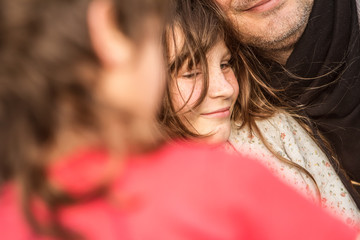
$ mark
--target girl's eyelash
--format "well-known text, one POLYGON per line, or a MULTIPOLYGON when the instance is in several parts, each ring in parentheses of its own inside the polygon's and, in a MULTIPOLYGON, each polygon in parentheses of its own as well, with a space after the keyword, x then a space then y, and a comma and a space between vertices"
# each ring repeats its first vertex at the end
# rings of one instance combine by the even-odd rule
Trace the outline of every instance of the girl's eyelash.
POLYGON ((220 64, 221 69, 227 68, 232 66, 231 62, 230 61, 229 59, 228 61, 226 61, 220 64))
MULTIPOLYGON (((193 70, 193 71, 185 73, 181 75, 182 78, 191 79, 195 78, 202 73, 201 71, 197 70, 193 70)), ((232 59, 228 59, 230 60, 226 60, 221 63, 220 64, 221 69, 225 69, 233 67, 232 66, 232 59)))
POLYGON ((183 74, 182 77, 186 78, 190 78, 188 79, 196 77, 202 73, 198 71, 196 72, 192 72, 183 74))

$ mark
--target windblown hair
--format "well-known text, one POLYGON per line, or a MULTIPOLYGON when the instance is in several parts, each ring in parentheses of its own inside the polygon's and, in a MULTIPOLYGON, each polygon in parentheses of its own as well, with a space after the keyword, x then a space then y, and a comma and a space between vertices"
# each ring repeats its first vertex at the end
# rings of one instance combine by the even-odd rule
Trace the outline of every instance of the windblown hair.
MULTIPOLYGON (((57 219, 57 211, 62 205, 72 203, 76 200, 65 194, 52 189, 48 180, 46 171, 50 161, 46 157, 46 149, 55 144, 56 138, 63 125, 71 125, 77 128, 91 130, 101 138, 101 128, 98 116, 99 105, 92 94, 96 84, 100 67, 99 61, 92 48, 88 32, 87 21, 87 10, 91 0, 0 0, 0 7, 0 121, 0 187, 11 180, 17 183, 21 192, 22 208, 29 223, 37 232, 56 236, 61 238, 70 239, 72 235, 61 226, 57 219), (34 197, 39 198, 44 202, 50 214, 50 218, 45 227, 39 223, 31 210, 31 202, 34 197)), ((165 16, 166 4, 160 0, 113 0, 112 13, 118 28, 131 40, 140 43, 145 26, 144 19, 154 16, 160 17, 165 16)))
MULTIPOLYGON (((302 126, 310 133, 311 132, 306 123, 306 119, 302 119, 300 115, 295 114, 291 107, 278 96, 276 90, 270 87, 267 83, 269 77, 259 61, 255 56, 251 49, 239 41, 238 35, 220 9, 212 1, 192 0, 181 0, 176 2, 176 10, 174 19, 166 28, 164 35, 164 46, 166 50, 168 62, 168 76, 169 82, 159 118, 160 122, 170 138, 179 138, 186 139, 198 137, 206 137, 200 135, 187 127, 186 120, 180 111, 184 108, 176 111, 172 101, 173 98, 170 90, 177 84, 176 77, 184 64, 188 64, 187 68, 191 70, 193 66, 200 66, 203 76, 203 88, 200 96, 192 110, 199 106, 206 96, 209 83, 208 69, 206 55, 211 48, 220 40, 224 40, 227 47, 232 55, 231 64, 238 81, 240 94, 236 101, 231 118, 233 122, 240 124, 238 128, 249 127, 252 134, 256 134, 262 141, 272 154, 282 161, 299 169, 312 179, 320 196, 320 193, 315 180, 311 174, 303 167, 285 158, 273 150, 270 144, 266 141, 257 125, 256 121, 270 118, 276 113, 281 112, 285 112, 297 118, 302 126), (182 34, 183 42, 177 47, 177 34, 182 34)), ((187 105, 186 99, 184 105, 187 105)))

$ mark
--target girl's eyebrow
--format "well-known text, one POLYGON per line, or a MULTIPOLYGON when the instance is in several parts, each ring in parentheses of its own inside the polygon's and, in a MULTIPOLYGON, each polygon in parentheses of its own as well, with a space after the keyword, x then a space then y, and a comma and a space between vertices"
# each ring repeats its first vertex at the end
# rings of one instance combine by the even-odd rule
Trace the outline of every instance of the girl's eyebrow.
POLYGON ((232 57, 230 56, 232 55, 228 49, 223 53, 222 57, 224 58, 228 57, 232 57))
POLYGON ((181 75, 190 71, 198 69, 198 65, 191 67, 190 66, 190 61, 188 60, 186 60, 180 68, 176 75, 178 76, 182 76, 181 75))

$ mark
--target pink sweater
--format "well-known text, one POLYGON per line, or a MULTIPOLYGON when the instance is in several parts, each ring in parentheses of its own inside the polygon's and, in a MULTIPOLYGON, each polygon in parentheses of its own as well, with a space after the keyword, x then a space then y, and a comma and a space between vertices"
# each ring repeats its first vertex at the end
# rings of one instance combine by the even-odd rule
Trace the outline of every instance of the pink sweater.
MULTIPOLYGON (((132 239, 136 240, 219 239, 223 240, 240 239, 277 239, 356 239, 356 232, 303 198, 278 180, 257 162, 246 158, 226 155, 221 152, 204 147, 172 143, 153 153, 128 158, 123 169, 119 169, 117 177, 112 183, 108 194, 89 202, 65 208, 60 212, 62 222, 70 228, 75 230, 88 239, 132 239)), ((95 186, 101 179, 104 166, 108 159, 106 152, 99 150, 78 152, 65 158, 51 170, 51 176, 57 185, 72 193, 79 194, 95 186)), ((39 239, 29 228, 23 218, 19 205, 19 200, 15 185, 9 184, 3 187, 0 199, 0 238, 4 240, 39 239)), ((39 207, 34 207, 36 213, 41 218, 42 212, 39 207)))

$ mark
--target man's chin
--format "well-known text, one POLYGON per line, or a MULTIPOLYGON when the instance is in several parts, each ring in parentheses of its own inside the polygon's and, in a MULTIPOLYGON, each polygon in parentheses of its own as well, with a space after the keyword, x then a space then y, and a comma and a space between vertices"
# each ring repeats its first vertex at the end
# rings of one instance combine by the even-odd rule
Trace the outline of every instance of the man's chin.
POLYGON ((273 14, 261 15, 238 13, 229 11, 228 13, 231 21, 240 34, 240 37, 243 42, 250 45, 263 50, 276 52, 288 50, 299 40, 306 27, 312 8, 312 0, 296 0, 285 2, 282 7, 271 13, 273 14))

